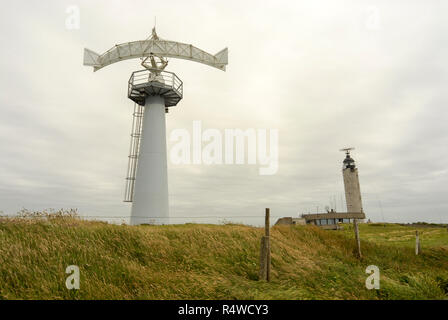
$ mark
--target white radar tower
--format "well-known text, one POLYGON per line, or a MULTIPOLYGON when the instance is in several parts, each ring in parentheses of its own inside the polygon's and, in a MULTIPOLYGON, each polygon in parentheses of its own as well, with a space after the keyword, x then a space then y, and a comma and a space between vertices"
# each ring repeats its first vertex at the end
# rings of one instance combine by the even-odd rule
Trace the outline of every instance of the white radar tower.
POLYGON ((164 40, 159 38, 154 27, 150 39, 116 45, 103 54, 98 54, 88 49, 84 49, 84 65, 92 67, 97 71, 111 64, 125 60, 139 58, 144 70, 133 72, 128 83, 128 98, 135 102, 128 170, 125 194, 125 202, 132 202, 131 217, 130 221, 131 225, 149 224, 169 224, 168 184, 167 165, 166 130, 166 122, 165 118, 168 108, 176 106, 183 97, 183 83, 173 72, 164 71, 168 64, 168 58, 174 58, 188 60, 204 64, 225 71, 228 63, 228 49, 226 48, 214 55, 208 53, 190 44, 164 40))

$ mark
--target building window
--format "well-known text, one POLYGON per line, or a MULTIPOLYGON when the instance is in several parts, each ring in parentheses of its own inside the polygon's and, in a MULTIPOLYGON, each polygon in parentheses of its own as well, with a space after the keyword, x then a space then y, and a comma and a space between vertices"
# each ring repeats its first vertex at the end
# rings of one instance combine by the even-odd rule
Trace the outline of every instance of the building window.
POLYGON ((327 221, 328 220, 324 219, 319 220, 321 221, 321 225, 327 225, 327 221))
POLYGON ((333 225, 335 224, 335 219, 328 219, 328 224, 333 225))

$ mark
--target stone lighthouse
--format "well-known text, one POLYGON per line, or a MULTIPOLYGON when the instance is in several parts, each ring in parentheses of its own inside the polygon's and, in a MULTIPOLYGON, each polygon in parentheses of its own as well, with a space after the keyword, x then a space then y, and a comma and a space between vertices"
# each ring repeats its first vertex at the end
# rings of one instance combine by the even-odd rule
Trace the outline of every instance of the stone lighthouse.
POLYGON ((361 195, 358 173, 358 169, 356 167, 355 162, 353 158, 351 158, 350 151, 355 149, 353 148, 348 148, 340 150, 346 152, 346 156, 343 162, 343 170, 342 168, 345 191, 346 202, 347 208, 347 212, 360 213, 364 213, 363 209, 361 195))

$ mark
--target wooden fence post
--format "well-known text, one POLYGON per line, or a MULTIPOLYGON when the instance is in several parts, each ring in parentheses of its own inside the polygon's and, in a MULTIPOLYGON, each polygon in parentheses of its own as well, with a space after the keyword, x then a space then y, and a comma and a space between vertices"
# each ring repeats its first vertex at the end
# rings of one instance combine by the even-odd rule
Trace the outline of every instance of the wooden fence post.
POLYGON ((357 244, 357 251, 358 256, 360 259, 362 258, 361 249, 360 241, 359 230, 357 219, 354 219, 354 227, 355 237, 357 244))
POLYGON ((259 279, 262 280, 270 281, 270 266, 271 262, 270 253, 270 210, 271 209, 267 208, 265 218, 265 235, 261 239, 260 260, 260 264, 259 279))
POLYGON ((420 254, 421 250, 419 235, 418 229, 416 232, 416 241, 415 254, 418 255, 420 254))

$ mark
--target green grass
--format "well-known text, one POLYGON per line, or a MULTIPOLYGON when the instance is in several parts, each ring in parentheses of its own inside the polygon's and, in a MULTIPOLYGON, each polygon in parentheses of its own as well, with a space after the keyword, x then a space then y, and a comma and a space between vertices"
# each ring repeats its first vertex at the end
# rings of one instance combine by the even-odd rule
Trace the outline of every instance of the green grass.
POLYGON ((415 256, 410 237, 416 229, 394 225, 384 227, 361 225, 363 260, 354 257, 355 244, 350 229, 341 232, 325 231, 313 226, 273 227, 271 233, 272 261, 272 282, 257 281, 260 239, 264 229, 238 225, 206 225, 146 226, 135 227, 83 221, 73 218, 58 217, 46 219, 0 219, 0 299, 448 299, 448 242, 445 234, 424 229, 422 239, 423 255, 415 256), (81 287, 79 291, 68 291, 65 286, 65 268, 70 265, 79 265, 81 272, 81 287), (369 290, 365 289, 366 267, 372 264, 377 265, 381 272, 381 290, 369 290))
MULTIPOLYGON (((432 225, 405 226, 397 224, 360 224, 360 233, 363 239, 372 242, 384 244, 395 245, 402 247, 415 248, 415 231, 418 230, 421 243, 422 249, 429 248, 443 247, 448 248, 448 231, 446 227, 432 225)), ((351 237, 353 233, 353 227, 350 225, 344 225, 344 232, 347 237, 351 237)))

